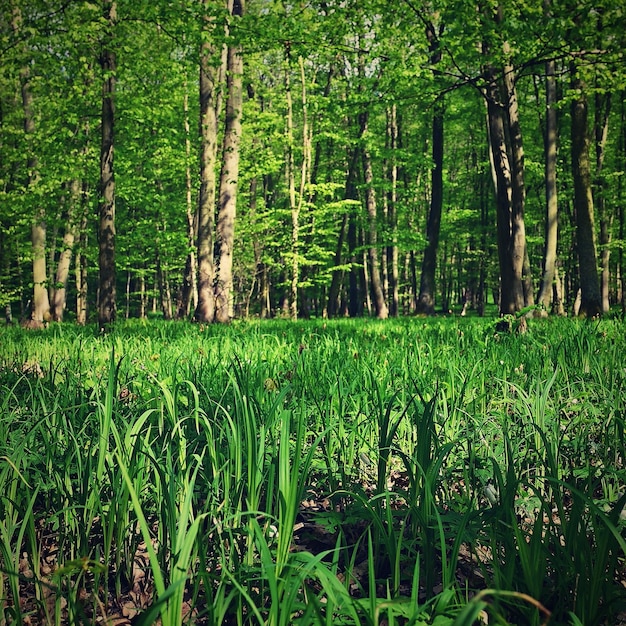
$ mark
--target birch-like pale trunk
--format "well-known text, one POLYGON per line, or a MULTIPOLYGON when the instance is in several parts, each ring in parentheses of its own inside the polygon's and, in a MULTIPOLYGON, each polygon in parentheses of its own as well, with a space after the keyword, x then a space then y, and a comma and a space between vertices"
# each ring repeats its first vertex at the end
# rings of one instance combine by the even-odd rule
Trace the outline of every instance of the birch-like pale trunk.
MULTIPOLYGON (((217 95, 219 83, 219 71, 215 66, 215 57, 220 52, 212 41, 214 22, 205 15, 203 25, 204 37, 200 52, 199 96, 200 102, 200 187, 198 201, 197 226, 198 280, 198 301, 194 316, 197 321, 211 323, 215 317, 215 296, 214 285, 215 277, 214 254, 215 205, 216 197, 216 178, 215 171, 217 156, 217 95)), ((212 0, 202 0, 203 10, 208 11, 212 0)))
POLYGON ((197 232, 197 211, 194 209, 192 195, 191 154, 191 147, 189 113, 187 83, 185 79, 185 90, 183 102, 185 142, 185 179, 186 197, 187 239, 188 251, 182 283, 180 290, 180 295, 177 305, 176 317, 181 320, 189 315, 191 305, 195 311, 198 303, 196 244, 197 232))
MULTIPOLYGON (((33 296, 30 320, 26 320, 27 326, 38 327, 50 319, 50 306, 47 286, 48 280, 46 269, 46 220, 45 209, 36 201, 31 224, 31 240, 33 279, 33 296)), ((35 121, 33 107, 33 98, 30 83, 31 79, 29 66, 26 62, 20 71, 20 81, 23 118, 23 126, 26 137, 33 136, 35 132, 35 121)), ((26 187, 29 192, 34 191, 39 182, 38 161, 35 155, 31 151, 27 155, 27 174, 26 187)), ((22 38, 22 15, 19 7, 15 6, 13 10, 11 25, 13 31, 18 41, 22 38)), ((25 56, 27 51, 23 44, 25 56)))
POLYGON ((77 179, 71 180, 69 191, 69 204, 68 213, 66 221, 61 253, 57 265, 55 279, 52 291, 51 308, 51 316, 54 321, 62 321, 66 305, 67 293, 67 287, 76 234, 77 223, 82 202, 82 187, 81 182, 77 179))
POLYGON ((555 72, 555 64, 554 60, 548 60, 545 65, 546 77, 545 82, 546 102, 544 148, 545 198, 546 202, 545 223, 545 237, 542 281, 538 301, 543 307, 545 311, 549 310, 553 295, 553 285, 555 278, 558 236, 558 215, 557 168, 557 96, 555 72))
MULTIPOLYGON (((234 246, 237 192, 238 187, 242 117, 243 58, 241 46, 229 46, 227 54, 227 96, 225 130, 223 144, 223 157, 220 182, 219 207, 216 234, 219 251, 217 278, 215 292, 215 321, 222 323, 228 322, 234 317, 233 300, 233 250, 234 246)), ((245 0, 233 0, 232 16, 240 18, 243 14, 245 0)))

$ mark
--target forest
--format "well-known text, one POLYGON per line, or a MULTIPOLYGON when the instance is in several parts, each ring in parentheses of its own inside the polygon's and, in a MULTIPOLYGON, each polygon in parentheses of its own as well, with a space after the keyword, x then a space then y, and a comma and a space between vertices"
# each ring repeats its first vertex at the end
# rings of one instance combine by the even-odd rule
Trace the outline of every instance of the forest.
POLYGON ((226 322, 238 317, 378 317, 445 312, 512 315, 525 311, 593 317, 625 306, 624 227, 626 140, 626 18, 622 4, 613 0, 479 0, 343 0, 290 2, 269 0, 1 0, 0 21, 0 303, 7 317, 37 328, 52 320, 98 321, 101 327, 117 319, 152 316, 226 322))

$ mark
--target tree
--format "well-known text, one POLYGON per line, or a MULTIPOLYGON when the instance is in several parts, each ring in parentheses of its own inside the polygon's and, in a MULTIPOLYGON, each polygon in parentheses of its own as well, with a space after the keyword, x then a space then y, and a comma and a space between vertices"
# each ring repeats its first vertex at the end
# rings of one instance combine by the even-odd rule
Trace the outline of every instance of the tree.
MULTIPOLYGON (((432 130, 432 149, 431 196, 426 235, 428 241, 423 258, 420 285, 420 290, 417 302, 417 313, 434 314, 435 278, 441 221, 443 205, 443 169, 444 147, 444 121, 445 103, 442 95, 436 98, 433 107, 432 130)), ((442 56, 439 43, 439 38, 432 22, 427 22, 426 31, 431 57, 431 64, 434 68, 441 60, 442 56)), ((433 69, 435 77, 439 76, 438 71, 433 69)), ((444 30, 442 25, 439 30, 439 35, 444 30)))
POLYGON ((216 183, 215 170, 217 158, 217 114, 220 65, 216 65, 216 60, 221 58, 221 48, 212 40, 216 29, 215 18, 210 15, 209 10, 213 5, 212 0, 203 0, 202 5, 204 12, 202 16, 203 24, 200 52, 199 94, 200 100, 200 135, 201 139, 200 158, 200 189, 198 203, 197 241, 198 259, 198 304, 194 316, 197 321, 213 323, 215 315, 215 299, 214 284, 215 278, 214 253, 214 242, 216 183))
MULTIPOLYGON (((37 198, 36 190, 39 182, 38 161, 31 148, 27 155, 27 177, 26 188, 30 193, 30 197, 35 200, 35 207, 31 224, 32 261, 33 285, 33 298, 29 323, 36 327, 41 325, 50 318, 50 306, 48 292, 46 265, 46 221, 45 208, 37 198)), ((33 107, 33 99, 30 82, 31 74, 28 62, 25 59, 20 72, 20 89, 23 112, 23 127, 27 145, 35 130, 35 121, 33 107)), ((13 33, 18 41, 22 38, 22 15, 20 7, 16 5, 13 7, 12 24, 13 33)), ((20 46, 22 53, 26 55, 26 46, 20 46)))
MULTIPOLYGON (((555 61, 551 59, 546 61, 545 66, 546 77, 545 82, 546 99, 545 110, 544 146, 545 198, 546 202, 545 223, 545 238, 542 280, 538 300, 546 312, 553 300, 553 283, 556 277, 556 265, 558 234, 558 214, 557 175, 557 90, 555 74, 555 61)), ((555 299, 554 304, 556 309, 562 308, 562 304, 555 299)))
POLYGON ((571 152, 572 174, 574 185, 574 204, 576 216, 576 231, 580 280, 581 300, 579 315, 587 317, 594 317, 602 314, 602 301, 597 266, 597 254, 594 209, 592 192, 591 169, 589 150, 588 105, 586 93, 586 86, 578 70, 576 63, 572 61, 570 68, 574 96, 571 103, 571 152))
POLYGON ((117 18, 117 7, 116 0, 103 0, 103 13, 106 27, 100 61, 101 68, 103 73, 101 127, 99 230, 99 285, 98 324, 102 327, 114 321, 116 317, 116 274, 115 241, 116 234, 115 213, 114 139, 115 111, 116 57, 113 47, 113 32, 117 18))
MULTIPOLYGON (((219 248, 218 269, 215 296, 215 321, 223 323, 231 320, 233 316, 233 273, 232 275, 234 237, 239 169, 242 110, 243 61, 241 45, 229 44, 227 55, 227 92, 226 119, 222 153, 223 157, 220 183, 219 206, 217 225, 217 243, 219 248)), ((246 0, 234 0, 231 13, 232 17, 240 19, 243 15, 246 0)))

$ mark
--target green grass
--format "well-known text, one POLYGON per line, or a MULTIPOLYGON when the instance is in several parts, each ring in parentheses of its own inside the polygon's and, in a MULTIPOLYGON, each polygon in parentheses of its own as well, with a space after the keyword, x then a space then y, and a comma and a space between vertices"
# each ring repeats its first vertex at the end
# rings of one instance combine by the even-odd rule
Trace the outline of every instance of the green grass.
POLYGON ((530 320, 527 334, 496 334, 494 321, 440 318, 387 321, 236 322, 227 327, 158 322, 118 324, 109 334, 57 324, 44 331, 0 328, 0 624, 89 624, 133 607, 139 624, 187 624, 472 624, 486 612, 494 623, 525 624, 553 624, 613 624, 626 605, 625 519, 626 332, 619 321, 530 320))

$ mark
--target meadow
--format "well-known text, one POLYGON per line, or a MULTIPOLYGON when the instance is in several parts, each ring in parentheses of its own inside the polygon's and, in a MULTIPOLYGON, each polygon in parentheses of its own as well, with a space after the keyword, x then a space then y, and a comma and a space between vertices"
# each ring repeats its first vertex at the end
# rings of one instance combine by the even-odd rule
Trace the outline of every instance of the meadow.
POLYGON ((527 332, 499 332, 494 321, 454 317, 434 319, 236 322, 227 327, 156 321, 119 323, 107 334, 70 325, 53 325, 42 331, 0 328, 0 624, 154 624, 380 625, 565 624, 575 626, 626 623, 626 335, 622 320, 529 319, 527 332))

